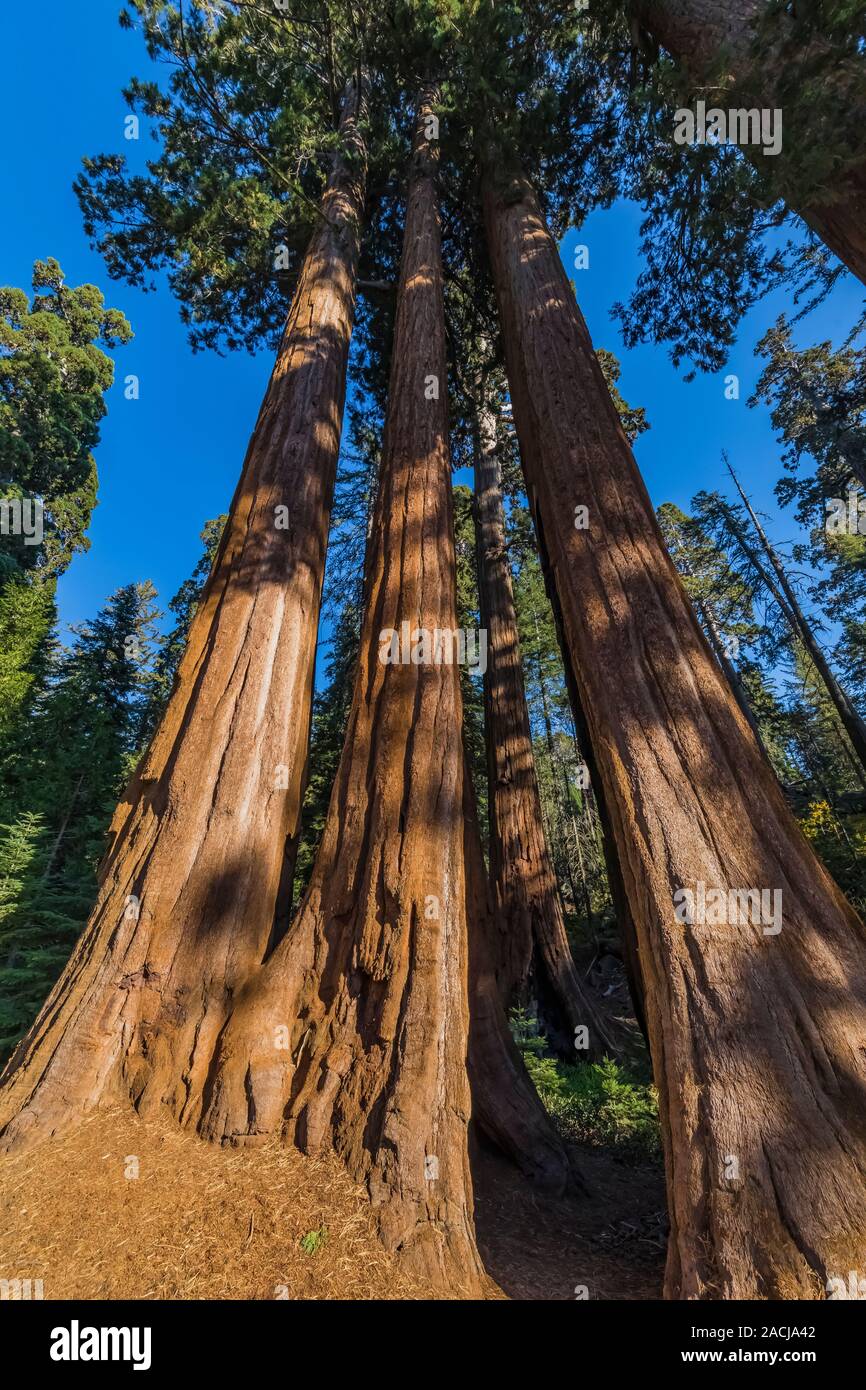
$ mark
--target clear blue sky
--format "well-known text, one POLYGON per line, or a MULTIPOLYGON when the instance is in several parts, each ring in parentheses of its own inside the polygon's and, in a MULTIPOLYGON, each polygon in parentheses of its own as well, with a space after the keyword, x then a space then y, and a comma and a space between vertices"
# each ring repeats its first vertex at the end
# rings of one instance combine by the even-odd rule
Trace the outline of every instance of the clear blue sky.
MULTIPOLYGON (((109 280, 100 257, 88 248, 71 185, 84 155, 122 151, 139 166, 153 147, 143 122, 139 144, 124 140, 122 85, 148 67, 140 38, 117 25, 118 0, 87 0, 80 4, 5 5, 0 13, 0 45, 5 57, 0 116, 3 137, 0 169, 6 214, 0 222, 0 283, 28 288, 34 258, 57 257, 69 283, 95 282, 132 323, 136 339, 116 353, 117 369, 97 457, 100 480, 99 504, 90 529, 91 549, 75 559, 58 587, 61 621, 77 622, 93 614, 116 587, 150 577, 166 603, 198 558, 201 525, 228 506, 271 365, 266 356, 191 354, 174 299, 166 288, 150 295, 109 280), (122 380, 128 372, 141 378, 140 400, 125 401, 122 380)), ((638 441, 637 456, 654 503, 671 500, 684 507, 699 488, 726 487, 719 456, 725 447, 757 503, 777 517, 770 531, 781 541, 795 538, 792 518, 779 516, 771 490, 780 472, 777 447, 766 410, 745 405, 760 369, 753 347, 764 330, 789 303, 785 292, 769 296, 746 320, 726 371, 685 384, 662 349, 649 346, 626 352, 609 312, 611 304, 626 297, 636 278, 639 208, 625 204, 593 215, 580 233, 567 236, 562 250, 596 345, 616 351, 623 367, 620 387, 629 403, 646 406, 652 429, 638 441), (590 247, 590 269, 573 272, 572 246, 577 239, 590 247), (725 400, 723 378, 727 371, 740 376, 740 401, 725 400)), ((803 344, 845 334, 859 313, 860 288, 849 278, 796 330, 803 344)))

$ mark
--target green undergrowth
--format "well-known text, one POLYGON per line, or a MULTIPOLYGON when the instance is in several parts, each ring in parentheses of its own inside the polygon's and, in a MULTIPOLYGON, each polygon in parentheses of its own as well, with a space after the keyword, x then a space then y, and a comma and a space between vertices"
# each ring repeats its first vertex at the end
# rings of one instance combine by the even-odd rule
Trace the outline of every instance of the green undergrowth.
POLYGON ((566 1064, 550 1054, 545 1037, 534 1030, 533 1020, 521 1009, 511 1013, 512 1032, 540 1097, 562 1136, 570 1142, 608 1149, 620 1161, 634 1163, 660 1160, 661 1149, 656 1090, 623 1064, 609 1057, 599 1062, 580 1062, 566 1064))

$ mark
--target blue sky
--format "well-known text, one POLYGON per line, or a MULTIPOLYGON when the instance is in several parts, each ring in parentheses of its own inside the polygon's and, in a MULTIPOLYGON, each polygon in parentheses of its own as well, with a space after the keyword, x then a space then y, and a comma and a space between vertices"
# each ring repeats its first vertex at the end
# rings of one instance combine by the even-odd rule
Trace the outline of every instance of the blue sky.
MULTIPOLYGON (((3 136, 0 170, 8 210, 0 223, 0 283, 29 288, 33 259, 55 256, 70 283, 95 282, 132 323, 136 339, 116 353, 117 369, 97 457, 100 480, 99 504, 90 529, 91 550, 76 557, 59 584, 58 603, 62 623, 78 622, 95 612, 114 589, 132 580, 152 578, 165 604, 197 561, 202 523, 227 508, 271 366, 268 356, 192 354, 173 298, 166 287, 150 295, 109 279, 99 256, 88 247, 72 185, 83 155, 123 151, 134 166, 142 164, 153 147, 143 122, 140 143, 125 141, 122 85, 148 67, 140 38, 117 25, 118 0, 88 0, 82 5, 4 6, 0 15, 0 46, 6 57, 0 109, 3 136), (138 401, 124 399, 123 378, 132 372, 141 380, 138 401)), ((684 507, 700 488, 726 487, 719 455, 724 447, 758 505, 773 513, 772 534, 781 541, 795 538, 792 518, 779 515, 771 490, 780 472, 777 447, 766 410, 745 405, 761 369, 753 348, 764 330, 790 302, 786 291, 770 295, 745 319, 729 363, 718 376, 700 376, 690 384, 673 368, 664 349, 648 346, 626 352, 610 314, 610 305, 626 297, 637 275, 639 209, 632 204, 593 214, 578 235, 569 232, 562 250, 596 346, 616 351, 622 365, 621 389, 629 403, 646 406, 652 429, 637 442, 637 457, 654 503, 671 500, 684 507), (574 271, 572 248, 577 240, 589 246, 589 270, 574 271), (723 378, 728 371, 740 376, 740 400, 725 400, 723 378)), ((848 276, 826 302, 796 329, 802 343, 843 336, 858 316, 861 288, 848 276)))

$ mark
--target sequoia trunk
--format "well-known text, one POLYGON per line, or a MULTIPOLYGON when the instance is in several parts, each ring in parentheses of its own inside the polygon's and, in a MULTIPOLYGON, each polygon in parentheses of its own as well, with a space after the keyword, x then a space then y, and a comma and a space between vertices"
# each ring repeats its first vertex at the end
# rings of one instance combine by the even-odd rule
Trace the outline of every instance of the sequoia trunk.
POLYGON ((530 186, 520 174, 499 184, 490 170, 484 188, 485 213, 513 403, 528 493, 560 608, 564 640, 584 713, 634 924, 665 1147, 671 1229, 666 1280, 667 1296, 689 1298, 819 1298, 828 1279, 865 1266, 866 1249, 866 931, 807 845, 699 627, 670 559, 559 256, 530 186), (589 529, 573 525, 574 507, 589 507, 589 529))
POLYGON ((218 554, 193 623, 168 709, 114 816, 95 909, 68 965, 34 1025, 11 1058, 0 1094, 0 1127, 6 1147, 67 1125, 111 1088, 143 1106, 164 1103, 183 1121, 197 1116, 210 1058, 234 993, 262 957, 272 932, 285 850, 297 833, 303 790, 320 596, 341 426, 365 186, 361 91, 349 83, 341 114, 341 144, 323 200, 323 216, 308 248, 269 386, 253 433, 218 554))
POLYGON ((596 1009, 585 994, 571 954, 556 880, 546 844, 521 664, 517 619, 506 550, 505 521, 494 418, 485 403, 478 409, 475 457, 475 481, 480 619, 488 634, 488 662, 484 680, 485 726, 490 795, 490 873, 500 934, 496 954, 496 972, 505 1004, 526 1004, 535 992, 545 1033, 560 1054, 573 1062, 578 1028, 587 1029, 589 1052, 597 1056, 612 1045, 596 1009))
MULTIPOLYGON (((717 89, 708 106, 732 105, 773 109, 781 105, 775 83, 785 65, 782 57, 769 52, 757 63, 751 52, 754 21, 769 11, 767 0, 727 0, 723 5, 710 0, 635 0, 635 13, 652 35, 674 57, 697 84, 724 66, 722 80, 729 84, 717 89)), ((866 158, 840 177, 831 199, 825 193, 794 209, 833 252, 862 281, 866 282, 866 158)), ((866 88, 860 62, 834 73, 835 80, 845 84, 846 105, 856 104, 866 117, 866 88)), ((783 169, 787 155, 785 150, 770 158, 783 169)), ((779 24, 788 23, 783 11, 779 11, 779 24)), ((821 41, 814 38, 811 49, 816 50, 821 41)))
MULTIPOLYGON (((438 145, 428 135, 438 96, 430 86, 420 100, 411 161, 387 416, 379 483, 368 553, 365 607, 352 707, 322 839, 307 892, 288 933, 239 997, 218 1049, 202 1131, 221 1142, 248 1143, 277 1131, 309 1153, 332 1145, 368 1189, 384 1243, 433 1285, 472 1292, 483 1275, 475 1244, 468 1148, 469 918, 478 887, 466 881, 462 712, 458 665, 436 655, 435 639, 456 633, 456 579, 446 395, 445 330, 437 195, 438 145)), ((564 1154, 550 1139, 539 1174, 561 1184, 565 1179, 564 1154)), ((535 1096, 523 1101, 530 1126, 547 1135, 535 1096)), ((490 1037, 480 1036, 481 1062, 493 1055, 490 1037)), ((509 1046, 501 1031, 492 1041, 506 1061, 509 1046)))

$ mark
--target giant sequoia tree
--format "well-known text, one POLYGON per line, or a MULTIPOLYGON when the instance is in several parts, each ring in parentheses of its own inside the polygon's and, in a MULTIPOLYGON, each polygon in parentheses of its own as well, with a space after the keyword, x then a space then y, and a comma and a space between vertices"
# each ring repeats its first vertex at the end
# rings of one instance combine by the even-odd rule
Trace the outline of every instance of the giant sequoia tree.
MULTIPOLYGON (((469 1054, 481 1122, 535 1177, 561 1187, 567 1179, 567 1161, 510 1043, 487 959, 488 909, 473 816, 466 821, 459 679, 454 654, 396 662, 383 655, 382 630, 432 644, 456 631, 443 305, 436 190, 435 89, 426 89, 419 103, 409 184, 389 408, 369 560, 364 629, 346 745, 310 887, 287 935, 274 919, 286 848, 294 843, 300 800, 328 502, 339 435, 363 162, 338 157, 286 328, 282 348, 210 579, 195 617, 171 702, 120 808, 93 918, 66 973, 13 1061, 3 1100, 6 1144, 70 1120, 70 1100, 85 1108, 119 1087, 143 1107, 162 1103, 210 1136, 240 1142, 279 1129, 311 1152, 329 1139, 370 1189, 386 1242, 435 1280, 477 1285, 468 1158, 469 1054), (286 536, 273 521, 288 500, 293 524, 286 536), (476 1002, 471 1040, 467 996, 476 1002)), ((348 84, 342 130, 357 141, 360 92, 348 84)))
POLYGON ((194 617, 169 706, 116 813, 95 911, 74 956, 33 1029, 14 1056, 2 1114, 11 1118, 7 1143, 34 1123, 54 1129, 74 1113, 69 1107, 93 1105, 108 1085, 121 1087, 138 1101, 166 1102, 181 1118, 196 1110, 231 999, 274 934, 276 900, 298 832, 310 713, 317 616, 340 431, 364 197, 363 88, 354 76, 346 85, 340 118, 340 139, 317 225, 305 257, 275 365, 203 599, 194 617))
POLYGON ((502 996, 519 992, 532 959, 569 1023, 585 1022, 543 834, 504 541, 492 402, 465 382, 450 421, 448 373, 474 357, 469 319, 503 352, 528 498, 580 738, 602 819, 611 892, 659 1089, 671 1224, 666 1290, 672 1298, 819 1297, 827 1280, 866 1261, 866 937, 862 923, 802 837, 748 717, 677 576, 553 237, 616 191, 609 112, 579 12, 547 0, 519 5, 396 0, 362 22, 352 4, 297 5, 287 14, 228 0, 188 6, 132 0, 152 53, 174 66, 168 94, 136 82, 129 95, 160 126, 162 150, 145 175, 130 175, 113 155, 89 161, 78 195, 111 270, 136 282, 166 267, 198 347, 264 340, 294 290, 274 370, 164 715, 115 815, 93 916, 56 988, 10 1062, 0 1093, 0 1139, 11 1148, 54 1133, 93 1105, 122 1096, 146 1112, 160 1107, 214 1141, 250 1146, 277 1135, 312 1153, 333 1147, 368 1191, 383 1242, 438 1289, 480 1290, 470 1155, 483 1134, 541 1186, 561 1192, 570 1179, 570 1158, 539 1103, 508 1033, 502 996), (380 375, 393 337, 377 482, 363 495, 363 571, 349 597, 363 614, 344 741, 308 882, 294 916, 287 911, 305 787, 317 629, 357 289, 365 281, 381 310, 364 316, 365 379, 380 375), (456 647, 457 597, 451 459, 463 460, 476 425, 480 607, 491 638, 487 702, 493 847, 487 875, 468 765, 456 647), (395 159, 411 119, 411 155, 395 159))
POLYGON ((563 630, 613 829, 636 936, 643 995, 663 1116, 671 1223, 666 1290, 674 1297, 813 1296, 839 1261, 863 1259, 866 1236, 866 1146, 861 1049, 866 1033, 866 940, 861 923, 810 851, 708 645, 671 563, 561 263, 530 186, 518 171, 505 178, 489 167, 484 196, 491 257, 498 293, 511 392, 530 500, 562 615, 563 630), (761 925, 678 919, 675 894, 706 889, 780 890, 785 920, 778 934, 766 935, 761 925), (827 1164, 848 1176, 838 1187, 817 1177, 827 1164), (575 529, 574 507, 589 508, 589 529, 575 529))
POLYGON ((464 772, 458 668, 452 661, 418 656, 418 646, 456 629, 455 570, 445 387, 445 339, 436 191, 437 141, 431 137, 438 89, 427 85, 419 99, 408 192, 391 379, 360 649, 345 745, 310 886, 288 934, 239 999, 221 1041, 202 1127, 210 1136, 255 1136, 283 1128, 309 1153, 331 1141, 369 1188, 387 1244, 434 1280, 475 1285, 481 1273, 474 1247, 467 1128, 471 1111, 466 1056, 474 1059, 482 1117, 498 1071, 505 1104, 497 1126, 504 1129, 513 1110, 523 1163, 555 1181, 564 1179, 563 1159, 504 1037, 482 957, 486 910, 471 822, 464 828, 464 772), (470 1048, 468 983, 471 975, 480 1032, 470 1048), (411 635, 415 660, 396 654, 405 627, 411 635))

